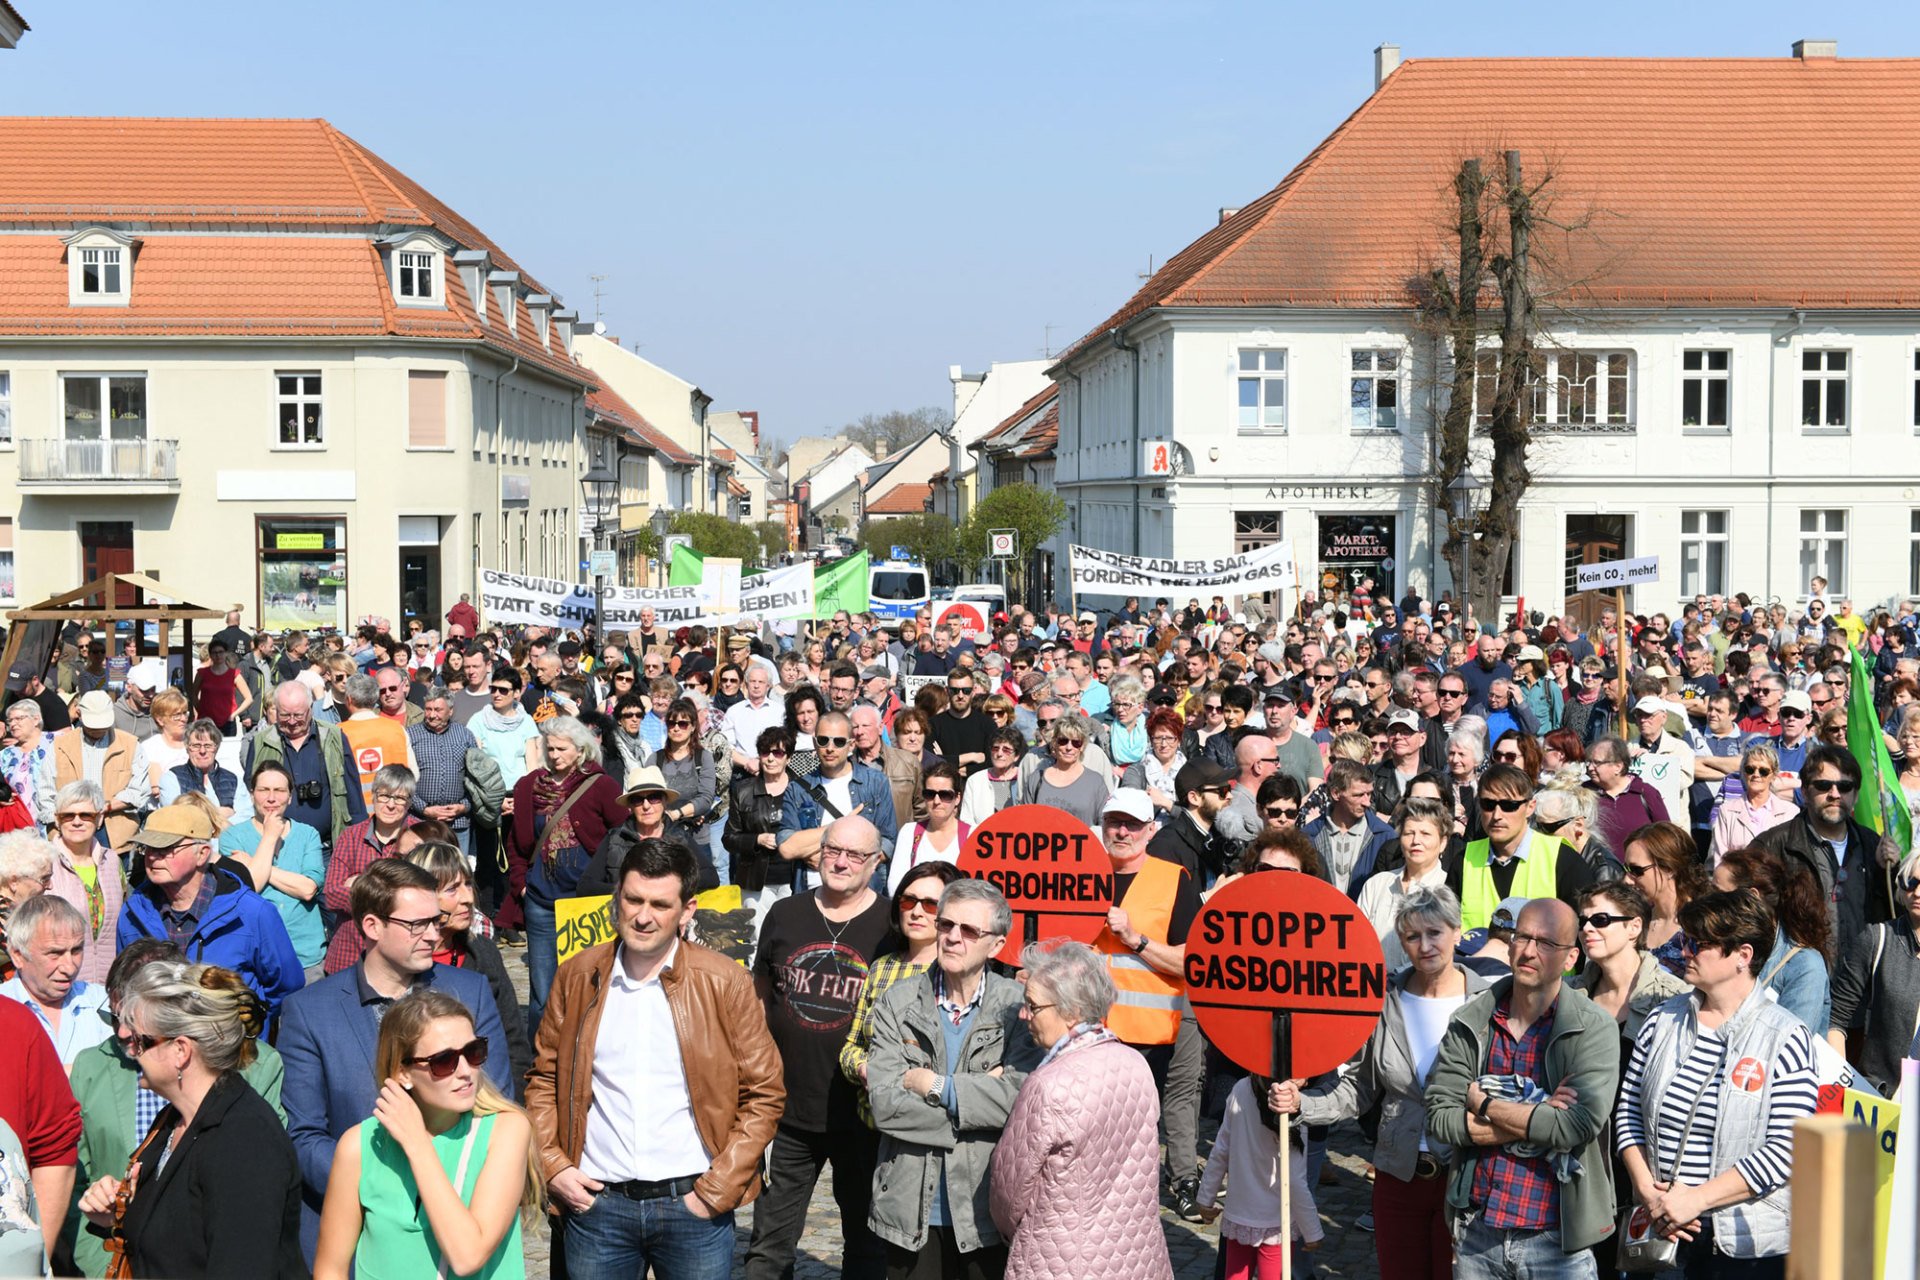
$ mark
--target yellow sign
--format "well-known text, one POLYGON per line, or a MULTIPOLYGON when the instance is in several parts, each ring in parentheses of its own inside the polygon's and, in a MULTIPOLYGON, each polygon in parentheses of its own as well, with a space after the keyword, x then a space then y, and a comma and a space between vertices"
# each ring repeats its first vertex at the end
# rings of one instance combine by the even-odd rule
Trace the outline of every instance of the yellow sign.
POLYGON ((275 535, 275 550, 324 550, 326 535, 320 531, 310 533, 279 533, 275 535))
MULTIPOLYGON (((563 963, 573 955, 597 945, 614 940, 609 895, 559 899, 555 905, 558 962, 563 963)), ((738 886, 719 887, 696 896, 695 940, 708 941, 699 937, 701 918, 709 914, 722 915, 742 908, 742 893, 738 886)))
POLYGON ((1838 1087, 1829 1085, 1821 1088, 1820 1111, 1839 1114, 1856 1124, 1864 1126, 1873 1134, 1876 1152, 1876 1166, 1874 1280, 1882 1280, 1885 1274, 1888 1232, 1891 1213, 1895 1163, 1901 1109, 1897 1103, 1851 1089, 1841 1091, 1838 1106, 1831 1100, 1838 1087))

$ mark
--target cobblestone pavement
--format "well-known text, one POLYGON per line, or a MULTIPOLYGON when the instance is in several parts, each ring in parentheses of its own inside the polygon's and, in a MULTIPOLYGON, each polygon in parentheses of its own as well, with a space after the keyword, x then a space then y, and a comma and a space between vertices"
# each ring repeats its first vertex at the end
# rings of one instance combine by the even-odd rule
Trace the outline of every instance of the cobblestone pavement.
MULTIPOLYGON (((1372 1234, 1354 1228, 1355 1220, 1371 1203, 1363 1138, 1350 1123, 1334 1130, 1327 1166, 1332 1182, 1316 1188, 1316 1201, 1326 1238, 1318 1252, 1301 1254, 1302 1263, 1327 1280, 1356 1280, 1377 1275, 1372 1234)), ((822 1175, 812 1200, 795 1270, 796 1280, 826 1280, 838 1276, 842 1240, 838 1212, 830 1193, 830 1175, 822 1175)), ((1208 1280, 1213 1276, 1218 1239, 1217 1225, 1205 1227, 1184 1223, 1169 1209, 1163 1207, 1162 1220, 1175 1276, 1182 1280, 1208 1280)), ((527 1275, 541 1278, 549 1273, 549 1239, 544 1225, 524 1234, 527 1275)), ((735 1274, 744 1274, 744 1257, 752 1226, 751 1205, 736 1216, 735 1274)), ((527 989, 523 950, 503 947, 506 966, 523 998, 527 989)), ((1201 1156, 1204 1160, 1212 1138, 1213 1124, 1203 1121, 1201 1156)))

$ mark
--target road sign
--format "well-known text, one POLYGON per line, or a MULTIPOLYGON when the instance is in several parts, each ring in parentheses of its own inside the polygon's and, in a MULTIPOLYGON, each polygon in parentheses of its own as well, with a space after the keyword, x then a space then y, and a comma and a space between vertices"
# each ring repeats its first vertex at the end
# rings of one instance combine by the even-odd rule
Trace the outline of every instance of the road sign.
POLYGON ((1188 936, 1185 963, 1187 994, 1203 1034, 1238 1066, 1260 1075, 1272 1070, 1274 1014, 1292 1015, 1292 1073, 1301 1078, 1329 1071, 1349 1060, 1370 1036, 1384 1004, 1386 974, 1380 941, 1370 921, 1345 894, 1315 876, 1285 871, 1244 876, 1217 892, 1202 908, 1188 936))
POLYGON ((980 601, 947 601, 936 604, 933 620, 935 626, 943 626, 949 617, 957 617, 962 621, 963 632, 967 638, 978 641, 991 635, 990 605, 980 601))
POLYGON ((1657 555, 1633 559, 1580 565, 1576 566, 1576 591, 1619 590, 1633 586, 1657 582, 1659 578, 1657 555))
POLYGON ((896 561, 909 561, 913 558, 908 547, 898 544, 893 544, 890 549, 892 559, 896 561))
POLYGON ((1148 476, 1169 477, 1173 475, 1174 465, 1173 445, 1168 441, 1151 440, 1143 442, 1144 454, 1142 466, 1143 474, 1148 476))
POLYGON ((595 577, 612 578, 617 575, 617 551, 610 550, 594 550, 589 552, 589 575, 595 577))
POLYGON ((1066 812, 1048 805, 1027 804, 1002 809, 971 830, 956 863, 964 874, 991 882, 1005 895, 1014 914, 1014 927, 998 955, 1003 962, 1016 965, 1027 937, 1029 916, 1035 938, 1065 937, 1090 944, 1102 934, 1113 901, 1114 877, 1109 855, 1093 831, 1066 812))
POLYGON ((1010 559, 1017 557, 1017 531, 1009 529, 989 530, 989 557, 1001 559, 1010 559))

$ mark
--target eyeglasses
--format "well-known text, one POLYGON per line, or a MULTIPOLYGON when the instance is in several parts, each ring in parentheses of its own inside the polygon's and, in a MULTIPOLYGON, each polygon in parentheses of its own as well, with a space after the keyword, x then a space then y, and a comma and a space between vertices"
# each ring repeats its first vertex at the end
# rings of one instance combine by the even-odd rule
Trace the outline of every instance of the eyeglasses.
POLYGON ((835 748, 843 748, 849 746, 850 738, 846 736, 820 736, 816 735, 814 739, 816 746, 835 748))
POLYGON ((1482 813, 1491 813, 1497 810, 1504 813, 1515 813, 1531 802, 1527 799, 1511 799, 1482 796, 1477 802, 1482 813))
POLYGON ((92 824, 99 821, 100 815, 94 812, 73 811, 56 815, 56 821, 61 824, 74 823, 83 823, 92 824))
POLYGON ((1130 814, 1115 812, 1103 814, 1103 825, 1126 831, 1136 831, 1144 828, 1148 824, 1130 814))
POLYGON ((952 933, 958 933, 969 944, 977 942, 982 938, 989 935, 990 931, 963 922, 955 921, 945 917, 937 917, 935 922, 936 932, 942 936, 952 933))
POLYGON ((1298 805, 1274 804, 1263 809, 1263 815, 1270 819, 1289 819, 1297 817, 1299 810, 1298 805))
POLYGON ((1635 864, 1628 863, 1622 865, 1629 877, 1636 880, 1641 878, 1653 871, 1655 868, 1653 864, 1635 864))
POLYGON ((384 918, 386 922, 404 928, 409 936, 416 939, 422 937, 430 930, 437 933, 445 928, 448 918, 447 913, 440 913, 433 916, 416 919, 408 919, 389 916, 384 918))
POLYGON ((1510 948, 1517 949, 1523 944, 1545 951, 1556 951, 1569 949, 1575 945, 1573 942, 1563 943, 1528 933, 1516 932, 1511 941, 1510 948))
POLYGON ((460 1059, 464 1058, 470 1067, 479 1068, 487 1061, 489 1048, 488 1040, 484 1037, 477 1037, 460 1048, 451 1048, 423 1057, 410 1057, 403 1060, 409 1065, 425 1067, 434 1080, 444 1080, 452 1075, 460 1059))
POLYGON ((621 720, 637 720, 644 719, 645 712, 640 709, 632 708, 620 712, 618 718, 621 720))
POLYGON ((1803 780, 1803 786, 1807 791, 1818 794, 1823 794, 1829 792, 1850 793, 1856 790, 1858 784, 1844 779, 1803 780))
POLYGON ((922 792, 929 802, 938 801, 944 803, 951 803, 957 798, 958 794, 956 790, 948 788, 937 789, 927 788, 922 792))
POLYGON ((1630 916, 1603 912, 1597 912, 1580 918, 1578 924, 1598 930, 1602 930, 1616 923, 1622 923, 1634 918, 1630 916))
POLYGON ((388 793, 375 793, 372 798, 375 804, 396 804, 405 805, 410 800, 410 796, 388 793))
POLYGON ((119 1025, 119 1030, 125 1035, 127 1047, 133 1057, 138 1058, 158 1045, 164 1043, 173 1037, 158 1037, 137 1033, 123 1023, 119 1025))
POLYGON ((1056 1008, 1057 1004, 1036 1004, 1029 999, 1024 1002, 1024 1006, 1029 1019, 1036 1017, 1039 1013, 1056 1008))
POLYGON ((875 854, 823 843, 820 854, 822 863, 842 863, 855 866, 861 865, 871 860, 875 854))
POLYGON ((940 898, 903 893, 900 899, 900 910, 903 915, 918 910, 930 915, 936 914, 940 898))

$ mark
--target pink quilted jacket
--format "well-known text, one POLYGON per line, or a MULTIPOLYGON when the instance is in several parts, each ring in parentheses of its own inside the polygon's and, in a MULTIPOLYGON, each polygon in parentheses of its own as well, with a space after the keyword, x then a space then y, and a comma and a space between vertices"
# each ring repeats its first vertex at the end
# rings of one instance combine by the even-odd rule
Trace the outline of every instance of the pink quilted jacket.
POLYGON ((1171 1280, 1172 1270, 1160 1221, 1157 1129, 1159 1102, 1149 1067, 1137 1051, 1117 1041, 1067 1050, 1025 1080, 993 1155, 990 1185, 993 1220, 1010 1244, 1006 1280, 1171 1280))

